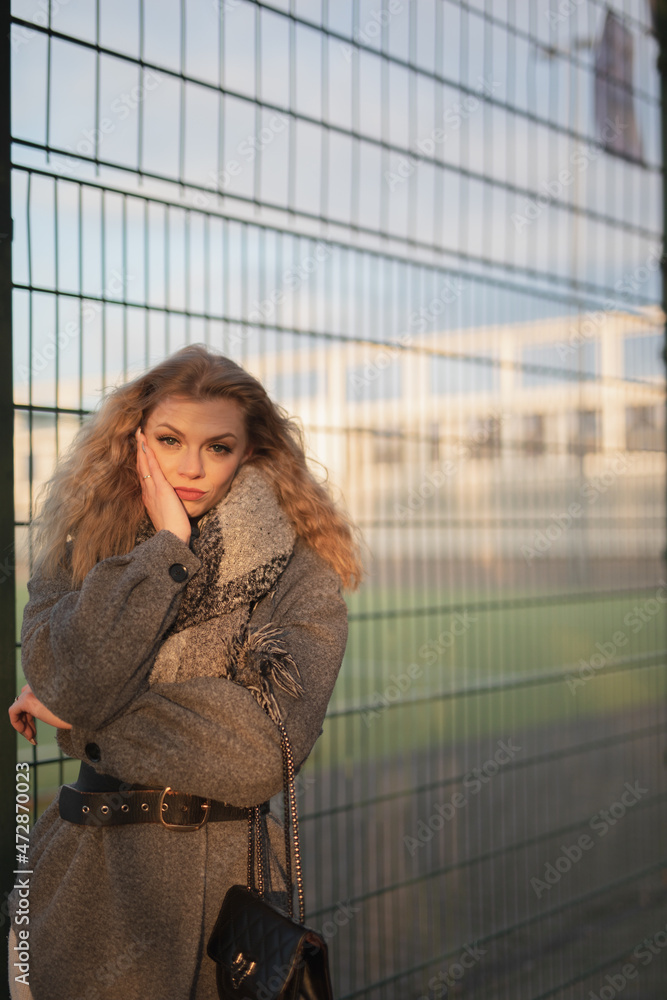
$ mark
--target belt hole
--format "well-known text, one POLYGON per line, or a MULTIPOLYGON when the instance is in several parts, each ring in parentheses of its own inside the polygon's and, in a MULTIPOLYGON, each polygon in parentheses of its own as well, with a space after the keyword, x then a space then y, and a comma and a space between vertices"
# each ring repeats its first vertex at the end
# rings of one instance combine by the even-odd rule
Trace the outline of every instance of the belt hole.
POLYGON ((188 810, 188 809, 187 805, 183 805, 181 808, 182 812, 187 812, 188 810))
POLYGON ((121 811, 125 812, 126 814, 129 810, 129 805, 125 804, 124 803, 121 807, 121 811))
POLYGON ((102 814, 106 815, 110 812, 110 808, 106 805, 102 805, 100 810, 102 814))
POLYGON ((162 807, 162 811, 166 811, 168 808, 168 804, 163 802, 162 807))
POLYGON ((82 808, 82 812, 85 814, 89 813, 90 809, 89 806, 83 806, 82 808))
POLYGON ((142 803, 141 805, 141 809, 144 811, 148 811, 149 807, 147 803, 142 803))

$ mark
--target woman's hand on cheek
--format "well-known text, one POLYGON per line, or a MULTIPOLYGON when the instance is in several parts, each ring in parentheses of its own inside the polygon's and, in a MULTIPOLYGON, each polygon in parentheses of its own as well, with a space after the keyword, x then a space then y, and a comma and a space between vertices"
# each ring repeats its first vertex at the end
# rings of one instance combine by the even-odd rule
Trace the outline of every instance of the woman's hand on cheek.
POLYGON ((187 513, 180 499, 164 476, 157 459, 140 428, 138 428, 135 435, 137 442, 137 472, 140 480, 143 502, 156 531, 168 530, 188 544, 190 540, 191 528, 187 513))

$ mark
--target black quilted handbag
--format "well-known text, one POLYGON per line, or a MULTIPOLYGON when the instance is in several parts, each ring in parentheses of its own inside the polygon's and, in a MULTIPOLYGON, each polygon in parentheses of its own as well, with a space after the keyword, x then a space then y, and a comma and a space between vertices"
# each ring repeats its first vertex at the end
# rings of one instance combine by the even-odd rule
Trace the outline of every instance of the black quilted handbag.
POLYGON ((333 1000, 326 943, 318 932, 304 925, 305 914, 292 750, 284 726, 279 722, 282 740, 284 799, 284 824, 288 897, 288 915, 264 899, 263 844, 259 805, 248 810, 248 861, 247 886, 235 885, 229 888, 207 945, 207 954, 217 963, 216 978, 219 997, 223 1000, 333 1000), (291 829, 293 833, 299 908, 299 923, 294 919, 291 853, 291 829), (255 853, 257 858, 257 882, 255 886, 255 853))

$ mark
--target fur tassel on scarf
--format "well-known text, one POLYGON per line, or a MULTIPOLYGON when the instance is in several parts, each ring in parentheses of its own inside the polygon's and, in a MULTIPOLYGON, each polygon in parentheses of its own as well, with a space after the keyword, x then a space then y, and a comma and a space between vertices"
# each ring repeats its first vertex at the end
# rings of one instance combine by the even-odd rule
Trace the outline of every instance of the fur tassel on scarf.
MULTIPOLYGON (((227 495, 199 520, 199 535, 191 540, 191 549, 203 564, 185 588, 177 617, 159 651, 150 676, 150 683, 185 680, 198 676, 224 676, 248 689, 275 722, 281 718, 274 692, 277 685, 295 698, 303 694, 298 666, 283 644, 284 631, 270 622, 254 632, 248 632, 248 622, 253 606, 272 592, 292 553, 297 534, 279 504, 271 486, 257 465, 247 464, 240 468, 227 495), (224 672, 220 674, 221 658, 206 656, 212 644, 224 647, 224 672)), ((138 543, 155 534, 152 524, 144 522, 137 536, 138 543)))

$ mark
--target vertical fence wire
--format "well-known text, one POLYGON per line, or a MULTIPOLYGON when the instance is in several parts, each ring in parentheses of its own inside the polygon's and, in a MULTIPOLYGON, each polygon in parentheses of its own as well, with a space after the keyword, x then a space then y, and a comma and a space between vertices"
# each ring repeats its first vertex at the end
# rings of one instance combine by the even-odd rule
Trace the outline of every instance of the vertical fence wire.
MULTIPOLYGON (((119 31, 101 0, 90 16, 50 3, 48 23, 18 1, 12 9, 12 128, 15 473, 18 613, 27 599, 30 525, 40 487, 103 391, 188 342, 202 341, 245 364, 303 424, 311 452, 324 463, 365 538, 366 583, 349 597, 350 639, 339 681, 300 788, 308 916, 329 939, 337 997, 405 998, 450 995, 564 1000, 613 986, 632 963, 645 996, 657 996, 665 975, 665 780, 664 373, 661 358, 659 93, 648 5, 590 0, 577 4, 436 0, 374 4, 356 0, 230 0, 162 5, 143 0, 119 31), (608 25, 635 55, 630 82, 595 68, 608 25), (621 116, 600 122, 594 94, 606 85, 621 116), (636 127, 641 154, 612 148, 636 127)), ((33 766, 33 821, 75 770, 40 723, 37 749, 17 749, 33 766)))

